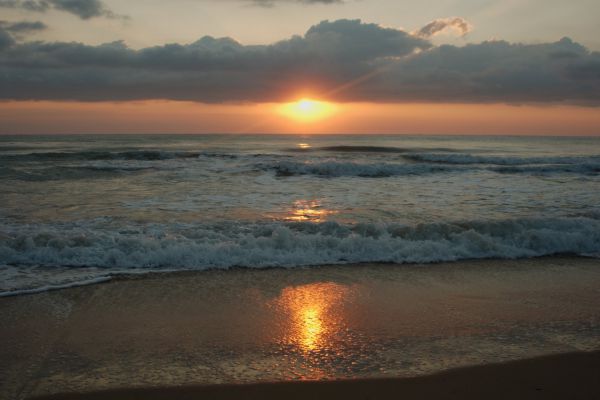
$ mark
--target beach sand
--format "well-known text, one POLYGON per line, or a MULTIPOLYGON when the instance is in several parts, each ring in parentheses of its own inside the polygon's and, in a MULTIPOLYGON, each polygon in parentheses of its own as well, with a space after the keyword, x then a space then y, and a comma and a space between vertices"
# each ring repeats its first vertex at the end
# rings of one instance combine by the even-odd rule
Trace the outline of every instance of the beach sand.
POLYGON ((121 400, 142 399, 146 400, 239 399, 253 400, 284 399, 292 400, 323 399, 365 400, 370 399, 436 399, 485 400, 504 399, 552 399, 587 400, 597 399, 600 392, 600 352, 565 354, 481 366, 460 368, 422 377, 386 379, 363 379, 328 381, 288 382, 230 385, 215 385, 162 388, 144 388, 100 391, 92 393, 71 393, 38 397, 37 400, 121 400))
POLYGON ((465 399, 466 393, 507 393, 506 399, 524 393, 526 398, 558 396, 571 392, 587 398, 598 398, 598 351, 600 347, 600 259, 569 257, 547 257, 527 260, 482 260, 430 265, 350 265, 301 268, 167 273, 120 277, 102 284, 0 299, 0 341, 0 398, 21 399, 37 396, 129 388, 163 388, 137 392, 100 392, 98 398, 185 398, 233 398, 243 390, 244 397, 331 398, 336 394, 348 398, 382 397, 392 392, 437 397, 441 390, 465 399), (254 384, 263 382, 335 380, 351 381, 295 384, 254 384), (527 359, 521 362, 489 365, 527 359))

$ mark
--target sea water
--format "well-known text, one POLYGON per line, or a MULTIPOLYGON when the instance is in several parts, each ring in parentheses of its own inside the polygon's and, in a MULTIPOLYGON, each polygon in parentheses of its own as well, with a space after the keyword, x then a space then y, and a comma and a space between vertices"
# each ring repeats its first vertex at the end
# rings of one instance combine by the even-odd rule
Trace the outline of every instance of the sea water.
POLYGON ((369 262, 422 263, 483 258, 519 258, 567 253, 596 257, 600 255, 600 138, 562 137, 271 135, 73 135, 65 136, 0 136, 0 296, 103 281, 120 273, 240 267, 288 267, 369 262))

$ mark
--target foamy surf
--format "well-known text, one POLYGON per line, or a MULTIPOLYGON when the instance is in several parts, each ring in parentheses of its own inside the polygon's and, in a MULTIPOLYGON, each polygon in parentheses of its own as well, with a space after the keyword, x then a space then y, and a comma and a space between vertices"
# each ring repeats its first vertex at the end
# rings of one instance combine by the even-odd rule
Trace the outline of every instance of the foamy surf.
POLYGON ((106 282, 111 280, 111 276, 99 276, 99 277, 91 279, 78 280, 73 282, 51 285, 46 285, 34 288, 26 289, 28 288, 2 291, 0 293, 0 297, 6 297, 22 295, 34 294, 41 293, 49 291, 65 289, 96 284, 106 282))
POLYGON ((390 263, 430 263, 469 259, 534 257, 565 253, 581 255, 600 255, 600 208, 597 195, 600 191, 600 140, 591 138, 533 138, 362 136, 194 135, 136 136, 104 136, 0 137, 0 292, 16 294, 94 283, 121 273, 146 273, 151 271, 283 267, 379 262, 390 263))
POLYGON ((4 276, 2 282, 10 282, 10 288, 3 287, 1 293, 29 292, 85 282, 93 283, 109 274, 131 270, 135 272, 169 270, 202 270, 216 268, 245 267, 249 268, 282 267, 291 268, 301 266, 374 262, 397 263, 428 263, 468 259, 533 257, 564 253, 583 255, 600 253, 600 220, 580 217, 576 218, 546 218, 494 221, 464 221, 410 225, 377 223, 367 224, 313 223, 307 222, 285 223, 192 224, 135 226, 124 226, 117 230, 109 230, 84 223, 26 227, 20 226, 4 227, 0 241, 0 260, 13 269, 11 276, 4 276), (36 282, 28 275, 51 271, 54 267, 63 274, 48 273, 43 285, 34 288, 36 282), (78 273, 85 278, 77 281, 78 273), (70 281, 63 283, 61 276, 70 281))

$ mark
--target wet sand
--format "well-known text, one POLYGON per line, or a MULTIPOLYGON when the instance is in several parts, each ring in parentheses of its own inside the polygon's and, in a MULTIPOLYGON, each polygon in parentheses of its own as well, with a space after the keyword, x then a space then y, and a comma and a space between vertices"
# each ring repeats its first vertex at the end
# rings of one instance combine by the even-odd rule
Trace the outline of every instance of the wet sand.
MULTIPOLYGON (((361 393, 386 387, 392 390, 425 390, 422 383, 432 379, 449 380, 447 384, 470 391, 464 383, 505 373, 504 385, 523 390, 520 378, 554 370, 546 361, 517 372, 513 364, 498 366, 505 372, 482 372, 483 376, 471 379, 467 376, 495 368, 489 364, 556 354, 600 351, 600 260, 570 257, 549 257, 529 260, 483 260, 432 265, 368 265, 317 267, 297 269, 237 270, 131 276, 96 285, 0 299, 0 341, 0 398, 18 399, 62 393, 149 387, 180 388, 184 391, 210 390, 211 396, 228 396, 240 387, 223 385, 284 381, 353 379, 350 383, 306 384, 298 388, 283 384, 250 386, 258 393, 277 395, 279 390, 310 394, 310 390, 341 391, 361 393), (447 372, 456 378, 428 376, 459 367, 483 365, 489 368, 447 372), (412 378, 425 380, 383 380, 378 378, 412 378)), ((569 376, 586 377, 591 365, 597 365, 597 353, 572 355, 557 364, 569 366, 569 376)), ((542 378, 549 389, 556 387, 554 374, 542 378)), ((563 379, 566 389, 586 381, 563 379)), ((165 392, 155 390, 144 399, 165 392)), ((585 387, 598 393, 591 383, 585 387)))
POLYGON ((36 398, 36 400, 120 400, 143 399, 147 400, 186 399, 244 399, 249 400, 288 399, 343 399, 347 400, 388 399, 408 398, 413 399, 458 399, 462 400, 527 399, 543 399, 596 400, 600 392, 600 352, 556 355, 489 365, 461 368, 421 377, 388 379, 362 379, 331 381, 286 382, 259 384, 197 386, 165 388, 146 388, 102 391, 91 393, 68 393, 36 398))

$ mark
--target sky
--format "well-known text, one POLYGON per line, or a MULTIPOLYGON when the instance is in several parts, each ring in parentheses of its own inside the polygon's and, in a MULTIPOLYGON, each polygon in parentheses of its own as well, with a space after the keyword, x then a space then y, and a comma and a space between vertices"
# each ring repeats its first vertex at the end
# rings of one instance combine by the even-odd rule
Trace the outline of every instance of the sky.
POLYGON ((0 0, 0 134, 57 133, 352 133, 600 135, 600 11, 599 0, 419 0, 132 0, 0 0))

